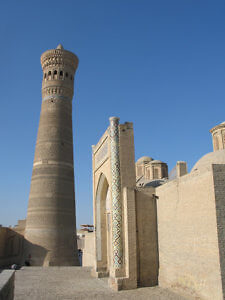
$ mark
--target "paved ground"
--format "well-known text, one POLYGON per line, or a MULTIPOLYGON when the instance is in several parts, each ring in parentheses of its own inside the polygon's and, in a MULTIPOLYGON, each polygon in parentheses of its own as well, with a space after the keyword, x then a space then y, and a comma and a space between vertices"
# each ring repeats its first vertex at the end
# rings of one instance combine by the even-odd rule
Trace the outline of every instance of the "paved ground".
POLYGON ((74 267, 51 267, 47 268, 37 267, 26 267, 16 272, 15 287, 15 300, 53 300, 90 299, 133 299, 137 300, 141 299, 164 300, 177 300, 194 299, 192 298, 183 297, 168 290, 157 287, 145 288, 141 288, 133 290, 116 292, 110 289, 107 285, 107 279, 98 279, 90 277, 90 268, 74 267))

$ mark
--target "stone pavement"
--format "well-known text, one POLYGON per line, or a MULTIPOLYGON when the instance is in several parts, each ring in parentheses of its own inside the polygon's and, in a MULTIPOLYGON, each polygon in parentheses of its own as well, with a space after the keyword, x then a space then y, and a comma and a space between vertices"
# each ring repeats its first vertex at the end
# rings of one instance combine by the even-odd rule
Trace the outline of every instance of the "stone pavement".
POLYGON ((15 300, 48 300, 55 299, 53 300, 92 299, 133 299, 137 300, 141 299, 164 300, 178 300, 193 299, 176 294, 169 290, 156 287, 139 288, 134 290, 116 292, 110 289, 107 285, 107 279, 97 279, 90 276, 90 268, 86 267, 45 267, 47 268, 39 267, 25 267, 20 270, 16 271, 15 288, 15 300))

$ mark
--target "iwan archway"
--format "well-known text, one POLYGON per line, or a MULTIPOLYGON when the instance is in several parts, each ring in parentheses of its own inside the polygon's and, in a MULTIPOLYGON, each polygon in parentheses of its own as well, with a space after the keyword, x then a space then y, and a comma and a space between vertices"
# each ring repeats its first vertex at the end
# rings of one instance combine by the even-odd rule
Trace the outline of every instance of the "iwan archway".
POLYGON ((137 286, 136 247, 136 228, 135 199, 134 190, 136 183, 134 155, 133 127, 132 123, 119 124, 119 119, 113 116, 110 120, 110 125, 97 144, 92 148, 93 152, 93 199, 94 215, 95 237, 95 266, 93 270, 93 275, 100 277, 109 277, 109 282, 111 286, 117 289, 126 288, 134 288, 137 286))

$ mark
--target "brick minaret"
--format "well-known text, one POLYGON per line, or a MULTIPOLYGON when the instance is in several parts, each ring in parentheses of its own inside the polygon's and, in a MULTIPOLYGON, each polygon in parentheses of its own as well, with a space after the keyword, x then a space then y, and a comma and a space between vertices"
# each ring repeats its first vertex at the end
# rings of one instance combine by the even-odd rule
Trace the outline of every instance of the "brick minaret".
POLYGON ((26 243, 25 252, 25 258, 30 260, 31 265, 59 266, 62 265, 78 265, 76 238, 74 179, 73 148, 72 119, 72 101, 74 89, 74 75, 78 65, 78 60, 77 56, 63 48, 60 44, 56 49, 45 51, 41 57, 41 63, 43 71, 42 92, 42 105, 33 167, 25 234, 26 243))

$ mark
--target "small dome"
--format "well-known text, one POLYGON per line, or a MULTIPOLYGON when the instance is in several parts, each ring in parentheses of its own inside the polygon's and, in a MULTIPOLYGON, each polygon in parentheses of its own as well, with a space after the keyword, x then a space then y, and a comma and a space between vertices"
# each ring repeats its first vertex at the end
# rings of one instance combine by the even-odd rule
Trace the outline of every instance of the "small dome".
POLYGON ((157 179, 155 180, 150 181, 143 186, 145 187, 157 187, 161 185, 162 185, 168 181, 165 179, 157 179))
POLYGON ((210 133, 215 133, 213 132, 217 130, 225 127, 225 121, 215 126, 211 129, 210 130, 209 129, 210 133))
POLYGON ((167 182, 169 180, 165 179, 160 179, 148 180, 144 178, 141 178, 141 180, 137 181, 136 184, 137 187, 157 187, 167 182))
POLYGON ((64 49, 62 45, 63 44, 59 44, 56 49, 60 49, 63 50, 64 49))
POLYGON ((145 163, 145 164, 151 162, 153 159, 152 158, 147 156, 142 156, 144 157, 139 158, 136 163, 138 164, 145 163))
POLYGON ((221 150, 220 150, 213 152, 211 152, 205 155, 197 161, 197 162, 194 166, 191 171, 192 172, 196 170, 198 170, 201 172, 203 172, 209 170, 212 164, 225 164, 225 149, 221 150))
POLYGON ((151 161, 151 164, 160 164, 158 163, 162 164, 163 162, 159 160, 155 160, 151 161))

